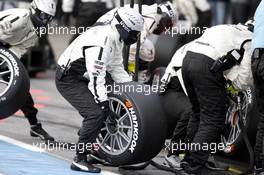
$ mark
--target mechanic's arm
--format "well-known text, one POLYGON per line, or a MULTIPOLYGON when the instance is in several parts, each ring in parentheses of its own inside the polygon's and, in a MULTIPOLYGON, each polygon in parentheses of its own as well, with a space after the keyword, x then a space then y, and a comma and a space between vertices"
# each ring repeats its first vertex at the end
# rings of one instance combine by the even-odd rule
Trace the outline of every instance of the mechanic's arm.
POLYGON ((0 18, 2 18, 2 20, 0 22, 0 39, 1 41, 5 41, 7 38, 12 37, 17 33, 14 32, 24 27, 26 27, 27 24, 23 24, 24 20, 20 17, 16 15, 12 14, 8 14, 8 13, 3 12, 1 13, 0 14, 0 18))
POLYGON ((196 8, 203 12, 210 10, 211 8, 209 3, 208 0, 193 0, 196 8))
POLYGON ((252 84, 253 84, 252 79, 251 62, 251 42, 247 42, 244 46, 245 52, 244 51, 244 56, 239 66, 238 67, 237 72, 238 74, 236 78, 234 79, 233 84, 240 89, 244 89, 248 86, 252 84))
POLYGON ((92 47, 90 48, 85 50, 85 55, 87 72, 89 76, 89 80, 88 88, 91 92, 93 95, 96 102, 97 103, 99 103, 104 102, 108 100, 107 91, 107 89, 105 85, 106 67, 105 62, 105 57, 108 55, 103 47, 92 47))
MULTIPOLYGON (((16 31, 18 31, 26 27, 27 27, 28 24, 26 24, 24 19, 20 16, 18 16, 14 14, 4 14, 4 17, 5 17, 0 23, 0 43, 1 41, 5 43, 5 41, 9 39, 11 37, 16 37, 16 31)), ((19 58, 26 53, 28 48, 24 47, 23 44, 22 44, 15 46, 11 46, 10 49, 15 55, 19 58)), ((0 16, 0 17, 3 16, 1 13, 0 16)), ((18 37, 20 37, 19 35, 18 37)), ((8 42, 7 44, 9 44, 8 42)), ((30 45, 29 47, 31 47, 30 45)))
POLYGON ((198 20, 198 16, 194 2, 191 0, 174 0, 174 4, 181 14, 183 14, 188 21, 190 21, 193 26, 195 26, 197 24, 198 20))
POLYGON ((74 8, 75 2, 75 0, 62 0, 62 9, 64 13, 72 13, 74 8))
POLYGON ((22 47, 23 46, 20 47, 12 46, 9 50, 15 54, 19 59, 27 52, 28 48, 22 47))
POLYGON ((154 30, 157 27, 158 23, 159 19, 160 21, 161 16, 156 13, 154 14, 150 14, 142 16, 144 17, 144 28, 142 32, 141 33, 141 44, 145 41, 147 37, 151 35, 154 30))
POLYGON ((107 69, 109 73, 110 73, 113 80, 117 83, 121 83, 130 82, 132 81, 132 77, 125 71, 123 63, 123 58, 121 54, 119 55, 115 58, 112 59, 112 62, 108 65, 107 69))

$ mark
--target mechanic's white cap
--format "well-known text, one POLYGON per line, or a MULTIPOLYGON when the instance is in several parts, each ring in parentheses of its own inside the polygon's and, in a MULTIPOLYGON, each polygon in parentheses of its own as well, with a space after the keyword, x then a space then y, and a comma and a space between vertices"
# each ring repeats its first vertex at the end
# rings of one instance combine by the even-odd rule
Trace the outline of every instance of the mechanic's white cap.
MULTIPOLYGON (((154 61, 155 57, 155 48, 153 43, 148 39, 147 39, 142 43, 139 55, 139 58, 144 61, 149 62, 150 62, 154 61)), ((133 61, 135 60, 136 50, 137 45, 135 44, 131 46, 130 52, 129 61, 133 61)))
POLYGON ((121 19, 124 23, 123 27, 127 27, 132 30, 135 31, 142 31, 144 26, 144 19, 142 15, 135 9, 126 7, 122 7, 117 10, 117 14, 119 15, 121 19))
POLYGON ((32 4, 33 8, 34 6, 41 11, 52 16, 55 16, 56 12, 56 1, 54 0, 33 0, 32 4))

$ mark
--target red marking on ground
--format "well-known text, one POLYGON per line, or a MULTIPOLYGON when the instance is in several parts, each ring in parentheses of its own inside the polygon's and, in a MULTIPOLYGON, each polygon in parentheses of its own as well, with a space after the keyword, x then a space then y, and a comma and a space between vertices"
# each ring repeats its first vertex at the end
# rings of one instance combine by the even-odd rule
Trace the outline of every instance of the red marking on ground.
POLYGON ((44 93, 44 91, 40 89, 31 89, 30 92, 31 94, 36 95, 40 95, 44 93))
POLYGON ((20 110, 16 112, 15 115, 16 116, 20 116, 20 117, 24 116, 23 112, 20 110))
POLYGON ((42 109, 46 107, 46 105, 42 104, 35 104, 34 107, 38 109, 42 109))
POLYGON ((37 96, 36 99, 38 101, 50 101, 52 99, 48 96, 37 96))
POLYGON ((0 119, 0 124, 2 124, 6 121, 3 119, 1 121, 0 119))

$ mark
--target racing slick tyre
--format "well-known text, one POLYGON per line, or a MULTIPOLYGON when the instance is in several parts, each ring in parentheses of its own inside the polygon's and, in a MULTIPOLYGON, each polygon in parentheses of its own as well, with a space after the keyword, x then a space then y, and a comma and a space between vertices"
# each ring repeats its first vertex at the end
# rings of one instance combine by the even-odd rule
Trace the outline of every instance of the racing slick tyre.
MULTIPOLYGON (((162 107, 166 116, 168 124, 167 125, 167 134, 166 138, 170 139, 173 135, 178 119, 179 121, 179 117, 177 114, 179 113, 178 108, 179 107, 175 106, 175 99, 176 101, 177 97, 175 97, 175 94, 173 90, 167 90, 165 94, 159 98, 161 98, 162 107)), ((153 85, 151 86, 160 86, 160 83, 161 79, 165 73, 166 67, 159 67, 154 70, 151 80, 152 80, 151 84, 153 85)))
POLYGON ((131 82, 132 83, 119 84, 115 84, 113 89, 119 85, 123 90, 114 90, 108 94, 110 109, 116 113, 116 118, 113 120, 108 117, 105 122, 97 139, 97 143, 101 146, 98 152, 99 156, 109 162, 110 164, 115 166, 128 165, 140 163, 150 160, 158 154, 161 150, 163 148, 166 137, 167 127, 167 122, 162 110, 159 97, 153 90, 149 91, 152 86, 131 82), (125 91, 123 87, 126 87, 125 91))
POLYGON ((0 48, 0 120, 8 117, 16 112, 25 102, 27 98, 26 98, 29 91, 30 84, 29 81, 29 77, 23 65, 20 61, 12 52, 5 48, 1 47, 0 48))
MULTIPOLYGON (((221 136, 221 142, 225 145, 224 154, 228 156, 234 156, 235 153, 239 150, 239 154, 240 154, 243 147, 243 136, 241 132, 241 130, 238 123, 239 118, 238 115, 237 107, 237 103, 231 100, 230 101, 230 105, 227 112, 226 117, 225 126, 223 134, 221 136)), ((257 123, 257 116, 255 113, 253 104, 255 100, 254 101, 254 96, 253 87, 248 87, 247 90, 243 91, 243 96, 241 102, 242 111, 241 112, 243 123, 245 127, 246 132, 251 140, 250 141, 252 145, 254 145, 255 131, 256 133, 257 123)))

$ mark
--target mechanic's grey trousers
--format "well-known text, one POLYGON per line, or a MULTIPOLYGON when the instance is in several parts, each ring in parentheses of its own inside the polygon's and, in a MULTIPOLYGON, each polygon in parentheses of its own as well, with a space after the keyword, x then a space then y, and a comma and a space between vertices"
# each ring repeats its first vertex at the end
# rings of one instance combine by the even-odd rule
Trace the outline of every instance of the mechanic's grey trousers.
MULTIPOLYGON (((58 90, 61 94, 79 113, 83 118, 82 126, 79 132, 79 138, 78 145, 79 149, 77 149, 77 154, 83 154, 89 154, 91 150, 89 145, 95 143, 96 138, 99 133, 104 121, 104 117, 103 112, 99 106, 95 101, 94 97, 88 88, 88 82, 83 79, 79 74, 72 73, 71 71, 60 80, 58 78, 58 68, 56 74, 56 86, 58 90), (86 145, 89 149, 85 149, 86 145), (84 147, 81 146, 84 145, 84 147)), ((66 121, 68 117, 74 117, 72 116, 65 116, 66 121)))
POLYGON ((209 70, 214 62, 214 60, 204 55, 191 52, 187 52, 183 62, 182 70, 183 78, 186 88, 192 107, 193 114, 188 124, 199 125, 198 130, 195 134, 193 141, 194 144, 191 148, 191 153, 190 157, 192 161, 198 164, 204 165, 208 159, 209 153, 215 150, 206 149, 203 145, 217 144, 218 142, 225 123, 225 117, 227 110, 228 105, 228 101, 225 89, 226 82, 222 72, 213 73, 209 70))

